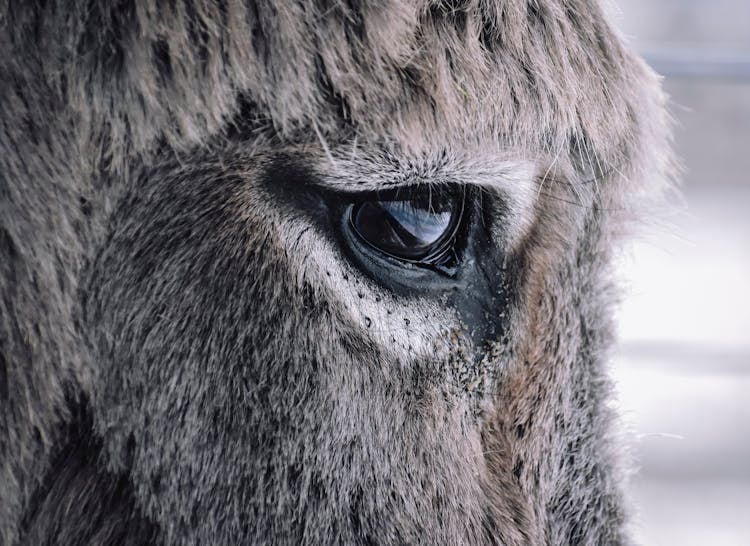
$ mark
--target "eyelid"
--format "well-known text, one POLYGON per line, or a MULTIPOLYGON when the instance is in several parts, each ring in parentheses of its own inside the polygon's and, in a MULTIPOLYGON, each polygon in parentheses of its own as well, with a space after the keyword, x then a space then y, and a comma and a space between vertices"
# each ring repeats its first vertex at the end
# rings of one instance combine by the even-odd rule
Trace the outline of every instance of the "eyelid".
MULTIPOLYGON (((368 189, 359 191, 347 189, 348 190, 334 189, 329 187, 319 188, 324 192, 333 194, 343 200, 350 202, 381 201, 401 201, 412 200, 414 195, 418 192, 428 191, 428 192, 456 194, 459 184, 440 183, 432 184, 421 183, 417 184, 391 186, 374 189, 368 189)), ((465 194, 465 185, 460 185, 463 194, 465 194)))

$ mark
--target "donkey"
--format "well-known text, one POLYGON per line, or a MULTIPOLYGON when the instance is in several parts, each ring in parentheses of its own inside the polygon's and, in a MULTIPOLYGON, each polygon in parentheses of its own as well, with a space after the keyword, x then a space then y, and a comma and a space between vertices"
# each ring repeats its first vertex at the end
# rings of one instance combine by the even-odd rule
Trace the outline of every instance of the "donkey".
POLYGON ((618 298, 609 262, 640 207, 670 177, 669 128, 658 78, 625 44, 595 0, 387 0, 376 2, 197 0, 4 0, 0 13, 0 474, 0 543, 10 545, 273 544, 424 545, 628 544, 629 506, 624 490, 628 467, 612 404, 606 366, 613 340, 612 303, 618 298))

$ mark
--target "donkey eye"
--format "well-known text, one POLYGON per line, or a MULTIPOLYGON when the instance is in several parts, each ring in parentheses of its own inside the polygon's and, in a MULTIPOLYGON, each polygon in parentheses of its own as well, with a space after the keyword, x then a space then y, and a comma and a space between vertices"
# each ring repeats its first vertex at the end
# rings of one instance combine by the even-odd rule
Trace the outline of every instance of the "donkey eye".
POLYGON ((422 265, 443 265, 454 257, 454 243, 463 212, 463 195, 457 192, 439 189, 416 187, 391 195, 376 195, 374 199, 361 201, 348 207, 348 219, 349 227, 357 238, 373 249, 392 258, 422 265))

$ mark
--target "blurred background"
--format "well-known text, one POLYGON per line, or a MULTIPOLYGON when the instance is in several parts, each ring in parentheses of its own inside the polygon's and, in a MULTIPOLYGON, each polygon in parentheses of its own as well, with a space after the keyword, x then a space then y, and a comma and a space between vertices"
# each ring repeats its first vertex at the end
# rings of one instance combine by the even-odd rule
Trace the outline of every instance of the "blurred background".
POLYGON ((675 145, 684 166, 682 202, 677 209, 648 220, 632 249, 622 260, 621 273, 626 285, 625 300, 620 308, 621 346, 614 367, 621 407, 636 436, 633 451, 640 470, 632 483, 632 493, 640 507, 637 532, 642 544, 656 546, 687 545, 750 546, 750 0, 617 0, 609 8, 614 22, 662 77, 676 122, 675 145))

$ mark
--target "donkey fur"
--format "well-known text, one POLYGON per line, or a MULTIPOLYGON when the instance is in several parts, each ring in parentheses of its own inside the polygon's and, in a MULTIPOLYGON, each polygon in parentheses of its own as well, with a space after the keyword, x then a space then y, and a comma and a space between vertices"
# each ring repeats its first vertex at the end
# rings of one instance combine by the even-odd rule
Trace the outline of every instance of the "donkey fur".
POLYGON ((669 167, 668 132, 657 78, 625 45, 594 0, 509 0, 340 2, 155 0, 2 0, 0 13, 0 544, 628 544, 622 448, 615 439, 605 365, 612 340, 610 253, 644 195, 660 185, 669 167), (479 348, 449 330, 451 311, 396 296, 360 278, 343 257, 262 189, 265 168, 284 157, 326 178, 327 167, 353 184, 386 167, 407 177, 460 171, 467 180, 497 162, 534 165, 531 209, 522 212, 524 229, 497 247, 516 264, 504 338, 479 348), (380 311, 382 330, 441 346, 434 352, 386 344, 355 320, 359 304, 380 311), (449 363, 463 358, 491 376, 484 391, 475 393, 449 372, 449 363))

